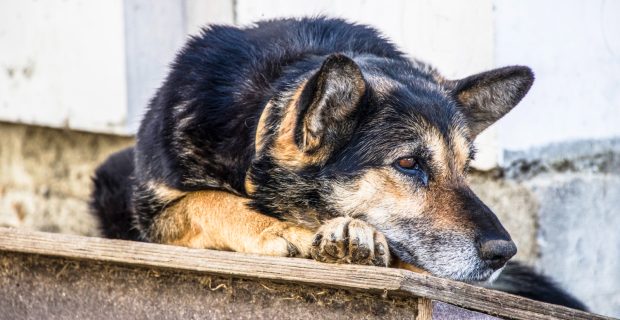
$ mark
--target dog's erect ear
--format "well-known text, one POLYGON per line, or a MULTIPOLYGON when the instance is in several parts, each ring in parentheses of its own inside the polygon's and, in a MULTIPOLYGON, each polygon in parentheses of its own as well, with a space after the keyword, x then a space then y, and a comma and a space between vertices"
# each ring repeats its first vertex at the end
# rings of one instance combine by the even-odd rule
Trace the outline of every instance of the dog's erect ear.
POLYGON ((356 63, 350 58, 341 54, 333 54, 326 58, 320 69, 308 82, 304 88, 300 102, 301 106, 301 117, 298 123, 297 142, 303 152, 308 153, 314 153, 320 150, 330 152, 349 137, 354 127, 357 112, 356 108, 365 93, 366 87, 362 72, 356 63))
POLYGON ((460 105, 461 110, 467 119, 472 137, 476 136, 485 129, 509 112, 523 98, 530 88, 534 80, 534 76, 532 72, 528 67, 520 66, 513 66, 496 69, 470 76, 460 80, 448 81, 445 83, 450 92, 460 105))

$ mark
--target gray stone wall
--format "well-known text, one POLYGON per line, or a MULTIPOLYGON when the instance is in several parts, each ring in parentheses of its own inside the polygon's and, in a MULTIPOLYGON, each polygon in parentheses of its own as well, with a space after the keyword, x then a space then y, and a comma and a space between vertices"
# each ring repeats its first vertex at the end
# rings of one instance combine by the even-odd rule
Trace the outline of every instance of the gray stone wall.
MULTIPOLYGON (((544 273, 553 277, 567 289, 585 302, 593 311, 616 317, 620 317, 620 214, 620 138, 611 140, 595 140, 557 144, 522 152, 507 153, 505 157, 511 165, 504 169, 505 180, 515 182, 529 191, 532 203, 537 203, 537 229, 535 233, 537 252, 537 257, 534 261, 536 267, 544 273)), ((502 208, 504 216, 511 214, 508 208, 502 208)))
MULTIPOLYGON (((517 258, 534 266, 542 272, 553 277, 564 287, 581 299, 595 312, 620 317, 620 216, 616 208, 620 208, 620 140, 605 140, 555 145, 523 152, 505 153, 507 167, 486 172, 472 172, 471 177, 472 188, 496 213, 513 237, 519 248, 517 258)), ((90 178, 97 165, 111 153, 133 143, 131 138, 12 124, 0 123, 0 225, 47 231, 88 235, 97 235, 97 223, 87 212, 87 201, 90 190, 90 178)))
POLYGON ((133 139, 116 136, 4 123, 0 122, 0 226, 19 227, 45 231, 87 235, 97 235, 97 222, 87 213, 87 202, 90 190, 90 179, 97 165, 103 161, 107 155, 132 143, 133 139))

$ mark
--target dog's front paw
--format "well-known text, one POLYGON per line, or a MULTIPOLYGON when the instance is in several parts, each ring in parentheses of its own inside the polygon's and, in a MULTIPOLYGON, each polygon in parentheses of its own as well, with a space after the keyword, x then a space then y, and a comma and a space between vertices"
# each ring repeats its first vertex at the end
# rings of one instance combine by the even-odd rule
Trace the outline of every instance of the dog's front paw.
POLYGON ((389 266, 390 255, 386 240, 383 234, 379 232, 373 227, 361 220, 345 217, 341 217, 330 220, 319 228, 313 240, 310 252, 313 258, 318 261, 334 263, 346 263, 366 265, 385 266, 389 266))

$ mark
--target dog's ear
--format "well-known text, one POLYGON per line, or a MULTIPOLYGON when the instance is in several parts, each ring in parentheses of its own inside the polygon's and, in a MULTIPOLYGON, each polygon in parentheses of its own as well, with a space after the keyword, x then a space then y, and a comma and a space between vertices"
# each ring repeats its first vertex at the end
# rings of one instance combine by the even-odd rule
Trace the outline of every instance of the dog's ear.
POLYGON ((360 67, 350 58, 341 54, 333 54, 326 58, 318 72, 308 81, 303 90, 300 102, 301 117, 297 127, 296 141, 302 151, 307 154, 317 153, 315 152, 328 153, 332 151, 349 138, 356 123, 357 108, 366 90, 366 85, 360 67))
POLYGON ((517 105, 529 90, 534 80, 533 72, 527 67, 521 66, 513 66, 496 69, 470 76, 460 80, 448 81, 445 83, 450 92, 459 104, 461 110, 467 119, 472 137, 476 136, 485 129, 509 112, 513 107, 517 105))

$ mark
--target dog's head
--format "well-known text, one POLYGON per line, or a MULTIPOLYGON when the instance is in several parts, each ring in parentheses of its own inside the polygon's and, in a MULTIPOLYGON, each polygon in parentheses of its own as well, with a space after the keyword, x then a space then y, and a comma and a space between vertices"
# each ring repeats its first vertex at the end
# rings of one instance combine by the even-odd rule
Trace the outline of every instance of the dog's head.
POLYGON ((283 88, 283 94, 272 99, 266 107, 257 127, 256 156, 246 180, 246 190, 255 199, 254 205, 265 211, 314 225, 333 216, 352 216, 366 221, 384 233, 394 254, 403 260, 435 275, 460 280, 485 280, 517 252, 509 235, 493 213, 469 188, 466 181, 468 166, 474 155, 473 141, 478 134, 513 108, 524 96, 533 82, 533 73, 527 67, 508 67, 486 72, 455 81, 445 80, 430 68, 422 64, 360 56, 352 59, 344 55, 333 55, 326 58, 320 67, 291 87, 283 88))

